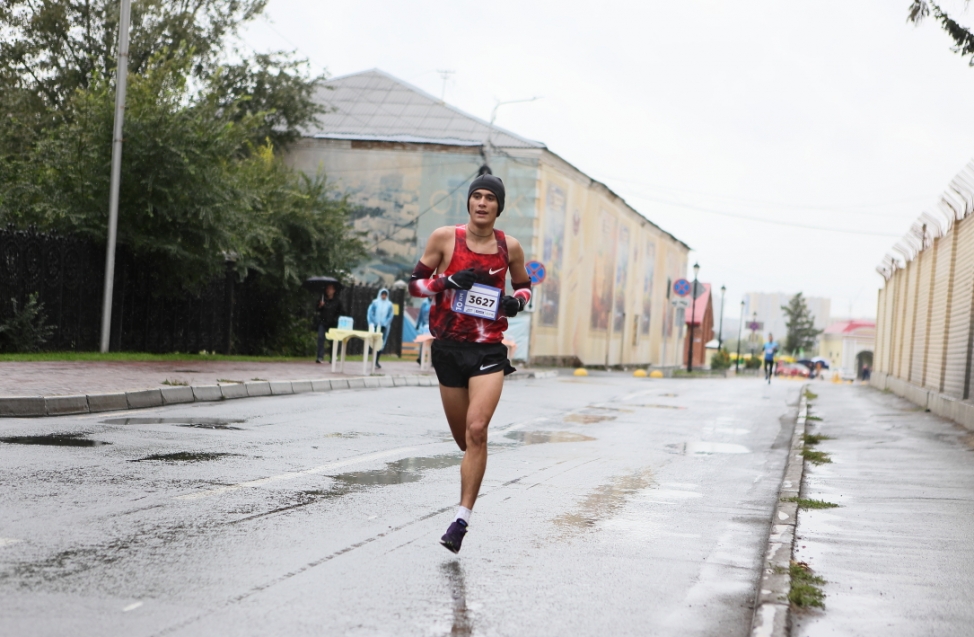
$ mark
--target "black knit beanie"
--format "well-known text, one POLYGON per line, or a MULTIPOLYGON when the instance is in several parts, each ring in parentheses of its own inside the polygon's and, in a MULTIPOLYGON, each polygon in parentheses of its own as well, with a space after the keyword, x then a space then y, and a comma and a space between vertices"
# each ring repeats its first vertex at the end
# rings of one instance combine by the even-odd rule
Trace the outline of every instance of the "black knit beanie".
POLYGON ((469 199, 476 190, 481 189, 485 189, 490 191, 496 196, 498 203, 498 217, 504 209, 505 199, 505 188, 501 179, 491 174, 482 174, 472 181, 468 190, 468 210, 469 208, 469 199))

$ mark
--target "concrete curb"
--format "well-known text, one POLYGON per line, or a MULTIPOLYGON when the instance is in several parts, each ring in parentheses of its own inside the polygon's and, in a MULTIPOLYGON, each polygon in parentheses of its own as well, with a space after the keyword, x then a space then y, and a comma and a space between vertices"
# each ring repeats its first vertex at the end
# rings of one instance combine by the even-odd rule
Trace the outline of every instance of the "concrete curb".
POLYGON ((791 584, 789 569, 793 552, 797 520, 797 502, 783 502, 787 498, 797 498, 800 493, 804 464, 802 453, 807 414, 806 385, 801 385, 798 415, 790 443, 788 459, 779 492, 768 540, 764 567, 752 620, 751 637, 786 637, 790 632, 790 605, 787 599, 791 584))
MULTIPOLYGON (((434 387, 438 385, 434 375, 409 375, 296 380, 290 381, 264 381, 227 384, 167 387, 114 393, 105 393, 69 396, 34 396, 0 397, 0 417, 31 417, 56 416, 147 408, 182 403, 222 401, 234 399, 351 389, 374 389, 411 386, 434 387)), ((531 378, 551 378, 557 376, 557 371, 529 371, 512 374, 506 380, 521 380, 531 378)))

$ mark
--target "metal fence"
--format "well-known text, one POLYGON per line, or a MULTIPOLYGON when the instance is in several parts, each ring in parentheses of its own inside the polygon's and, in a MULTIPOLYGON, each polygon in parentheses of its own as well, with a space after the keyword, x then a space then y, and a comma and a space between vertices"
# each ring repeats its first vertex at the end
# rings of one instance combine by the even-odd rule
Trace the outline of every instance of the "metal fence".
POLYGON ((974 161, 951 182, 933 213, 924 213, 905 238, 894 249, 903 259, 888 255, 878 269, 887 281, 878 298, 876 350, 874 358, 873 383, 885 389, 893 382, 906 383, 901 389, 906 392, 911 386, 960 400, 970 399, 972 391, 972 368, 974 352, 974 209, 974 161))
MULTIPOLYGON (((275 286, 263 285, 259 274, 252 271, 241 283, 232 270, 210 282, 199 294, 185 294, 176 298, 162 298, 155 293, 151 274, 121 248, 117 261, 110 346, 113 351, 178 352, 261 353, 267 334, 275 332, 276 322, 297 320, 312 329, 315 300, 309 293, 306 304, 296 308, 280 307, 285 297, 275 286)), ((0 230, 0 322, 9 318, 35 293, 43 306, 47 324, 55 330, 43 349, 86 351, 99 349, 104 257, 104 248, 89 241, 31 230, 21 231, 10 227, 0 230)), ((378 293, 379 287, 351 286, 341 291, 342 302, 358 329, 366 329, 367 307, 378 293)), ((395 317, 385 352, 401 355, 404 289, 392 289, 389 299, 401 309, 395 317)), ((348 353, 361 353, 361 342, 352 342, 348 353)))

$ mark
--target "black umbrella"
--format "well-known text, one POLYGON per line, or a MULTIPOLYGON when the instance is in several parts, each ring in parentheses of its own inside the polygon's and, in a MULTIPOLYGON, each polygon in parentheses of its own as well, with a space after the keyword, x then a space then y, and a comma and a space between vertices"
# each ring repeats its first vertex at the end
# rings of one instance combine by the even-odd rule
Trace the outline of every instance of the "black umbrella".
POLYGON ((340 292, 344 286, 339 280, 333 277, 325 276, 318 276, 314 277, 310 277, 303 282, 302 286, 306 289, 317 294, 324 294, 326 287, 330 285, 334 286, 336 294, 340 292))

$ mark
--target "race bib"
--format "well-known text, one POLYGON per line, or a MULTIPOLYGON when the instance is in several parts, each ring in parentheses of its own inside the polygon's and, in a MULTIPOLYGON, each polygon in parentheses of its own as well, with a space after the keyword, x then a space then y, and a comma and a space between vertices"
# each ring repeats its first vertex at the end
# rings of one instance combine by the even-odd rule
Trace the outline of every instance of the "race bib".
POLYGON ((458 290, 454 292, 453 308, 455 312, 490 320, 495 320, 498 314, 499 304, 501 293, 500 289, 480 284, 474 284, 470 290, 458 290))

